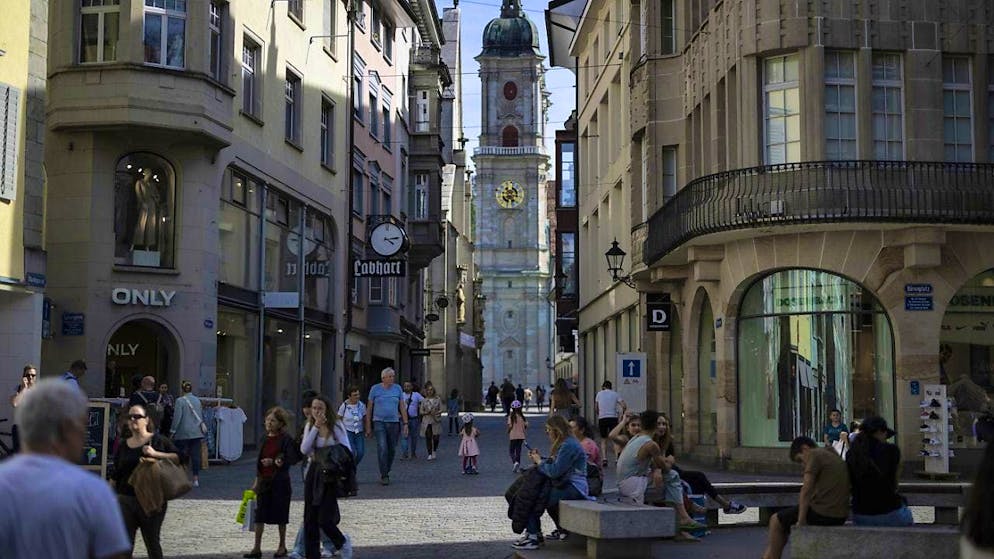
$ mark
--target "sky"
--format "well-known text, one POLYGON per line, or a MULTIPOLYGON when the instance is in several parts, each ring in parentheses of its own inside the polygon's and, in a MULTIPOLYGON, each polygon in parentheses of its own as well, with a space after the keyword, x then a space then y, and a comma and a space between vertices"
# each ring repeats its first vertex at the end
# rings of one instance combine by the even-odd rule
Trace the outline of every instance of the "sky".
MULTIPOLYGON (((466 147, 470 154, 477 145, 481 128, 481 82, 478 74, 479 64, 473 59, 481 53, 483 30, 487 23, 500 15, 501 0, 459 0, 459 6, 461 14, 463 91, 463 119, 464 135, 469 141, 466 147)), ((548 4, 538 0, 522 0, 522 6, 527 16, 540 32, 540 52, 547 57, 544 63, 548 70, 546 74, 546 86, 549 91, 552 104, 548 112, 545 142, 550 157, 554 155, 555 130, 562 129, 575 104, 574 73, 563 68, 549 68, 548 49, 544 12, 548 4)), ((438 13, 442 18, 443 9, 452 7, 454 0, 435 0, 438 13)))

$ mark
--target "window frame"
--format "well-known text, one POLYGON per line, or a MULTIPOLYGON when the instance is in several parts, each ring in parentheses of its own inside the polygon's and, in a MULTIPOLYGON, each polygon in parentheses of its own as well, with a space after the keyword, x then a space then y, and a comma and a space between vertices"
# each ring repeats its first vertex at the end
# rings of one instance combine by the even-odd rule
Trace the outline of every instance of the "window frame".
POLYGON ((118 17, 118 42, 120 38, 120 31, 121 11, 120 0, 79 0, 78 5, 80 12, 77 47, 79 51, 77 58, 79 64, 103 64, 117 61, 117 45, 114 46, 114 58, 109 60, 104 59, 104 44, 106 40, 106 13, 116 13, 118 17), (83 61, 84 47, 83 42, 83 18, 87 15, 96 15, 98 23, 97 30, 97 60, 83 61), (93 2, 101 2, 94 6, 93 2), (90 5, 83 4, 91 1, 90 5))
POLYGON ((289 18, 295 21, 298 25, 303 26, 304 24, 304 10, 303 8, 304 0, 287 0, 287 14, 289 18))
POLYGON ((364 216, 364 201, 365 175, 362 169, 354 165, 353 168, 353 175, 351 180, 352 184, 352 213, 360 218, 364 216))
MULTIPOLYGON (((942 84, 943 104, 943 133, 944 161, 948 163, 971 163, 975 161, 973 131, 975 110, 973 96, 973 67, 969 56, 943 56, 942 62, 943 80, 942 84), (945 97, 947 92, 966 92, 969 105, 969 115, 967 119, 969 132, 968 137, 969 143, 949 142, 945 132, 948 119, 953 119, 955 123, 964 118, 957 115, 948 115, 945 109, 945 97), (958 81, 950 82, 946 81, 946 62, 964 62, 967 70, 967 82, 958 81), (969 161, 962 161, 958 159, 950 160, 946 155, 946 150, 952 145, 954 150, 958 150, 962 146, 968 146, 970 153, 969 161)), ((954 75, 956 70, 955 65, 953 69, 954 75)))
MULTIPOLYGON (((676 54, 676 4, 675 0, 661 0, 660 5, 660 25, 661 29, 660 36, 660 55, 671 55, 676 54), (669 10, 665 9, 668 4, 669 10)), ((648 41, 646 45, 648 49, 648 41)))
POLYGON ((353 60, 352 92, 353 100, 352 113, 353 119, 360 123, 365 126, 363 105, 365 100, 363 95, 364 87, 365 62, 356 54, 353 60))
POLYGON ((430 181, 428 173, 420 173, 415 174, 414 195, 411 219, 421 221, 429 219, 430 209, 430 181))
POLYGON ((800 99, 800 85, 801 81, 800 56, 796 53, 764 58, 760 59, 762 66, 760 70, 763 96, 762 101, 762 117, 763 121, 762 132, 763 165, 773 165, 797 162, 803 159, 803 132, 800 121, 801 114, 800 105, 795 113, 785 113, 782 117, 784 121, 784 137, 780 143, 772 143, 770 136, 770 94, 783 91, 797 90, 800 99), (783 70, 782 82, 767 82, 768 74, 768 63, 774 60, 782 60, 783 70), (792 142, 788 140, 787 133, 788 129, 787 118, 798 117, 798 139, 792 142), (770 147, 775 145, 784 145, 784 160, 775 162, 770 159, 770 147), (793 80, 788 80, 786 74, 787 62, 790 57, 794 59, 797 66, 797 74, 793 80), (799 152, 797 161, 791 160, 788 151, 788 145, 797 143, 799 152))
POLYGON ((242 103, 241 112, 256 119, 260 118, 261 99, 259 94, 260 90, 258 81, 261 50, 261 45, 248 35, 243 35, 242 54, 240 63, 241 69, 241 87, 242 103), (252 58, 250 65, 246 64, 246 54, 250 54, 252 58), (246 87, 247 73, 250 77, 250 88, 246 87))
POLYGON ((825 90, 825 98, 823 110, 823 118, 825 119, 823 136, 825 160, 835 161, 858 160, 859 156, 858 111, 857 105, 859 93, 857 82, 857 62, 855 52, 843 50, 826 50, 824 54, 825 60, 825 71, 823 77, 823 82, 825 90), (844 138, 839 134, 833 138, 829 137, 828 116, 837 116, 841 125, 843 119, 851 119, 853 134, 853 138, 844 138), (836 68, 840 67, 840 63, 847 60, 852 70, 852 77, 830 76, 828 72, 830 56, 837 57, 836 68), (839 150, 840 155, 836 157, 830 156, 829 144, 836 141, 840 146, 852 141, 853 150, 851 157, 839 150), (846 112, 842 110, 842 93, 845 88, 851 90, 852 100, 852 112, 846 112), (837 89, 840 97, 835 110, 830 111, 828 105, 828 90, 833 87, 837 89))
POLYGON ((186 69, 187 60, 185 54, 187 43, 187 31, 189 0, 142 0, 142 40, 143 50, 148 48, 145 42, 145 26, 149 15, 157 17, 161 20, 159 54, 160 52, 160 62, 147 61, 147 52, 143 56, 143 64, 151 66, 174 69, 186 69), (169 21, 173 18, 183 20, 183 29, 182 64, 177 66, 168 63, 169 21), (176 2, 182 2, 184 7, 182 11, 172 8, 161 8, 157 6, 151 6, 147 3, 156 1, 165 2, 172 2, 174 7, 176 2))
POLYGON ((430 99, 429 90, 425 89, 419 89, 415 91, 415 113, 414 132, 430 132, 430 99))
POLYGON ((384 302, 384 292, 383 277, 370 277, 368 280, 368 302, 371 304, 375 304, 382 305, 384 302))
POLYGON ((208 3, 208 26, 209 34, 208 57, 209 66, 208 73, 212 76, 215 81, 222 82, 223 70, 223 61, 225 52, 224 45, 224 26, 227 7, 227 3, 220 0, 210 0, 208 3))
POLYGON ((337 108, 335 102, 326 95, 322 95, 321 104, 320 127, 320 154, 321 164, 325 167, 334 171, 335 163, 335 113, 337 108))
POLYGON ((388 19, 381 16, 382 20, 382 50, 384 58, 388 64, 392 65, 394 56, 393 51, 393 47, 395 32, 395 25, 388 19))
MULTIPOLYGON (((877 139, 877 128, 875 124, 876 115, 882 115, 886 121, 898 114, 901 125, 900 154, 900 160, 906 160, 906 119, 905 110, 903 58, 900 53, 881 52, 873 54, 871 62, 871 133, 873 158, 879 160, 885 160, 878 155, 877 148, 878 143, 882 143, 888 147, 896 142, 888 138, 877 139), (873 94, 879 89, 888 90, 897 89, 899 94, 899 113, 891 112, 889 106, 885 107, 882 113, 877 112, 872 103, 873 94), (897 80, 874 77, 877 57, 893 57, 897 59, 899 75, 897 80)), ((886 160, 891 160, 888 156, 886 160)), ((890 150, 886 149, 888 154, 890 150)))
POLYGON ((285 124, 284 129, 286 141, 297 147, 302 146, 302 135, 301 131, 303 98, 302 76, 295 71, 288 65, 285 70, 284 91, 284 114, 285 124))

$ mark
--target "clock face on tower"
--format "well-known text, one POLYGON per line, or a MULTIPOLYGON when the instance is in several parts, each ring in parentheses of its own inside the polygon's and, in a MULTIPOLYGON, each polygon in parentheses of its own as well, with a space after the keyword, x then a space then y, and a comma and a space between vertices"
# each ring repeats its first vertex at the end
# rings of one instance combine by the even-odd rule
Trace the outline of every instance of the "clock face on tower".
POLYGON ((518 183, 510 180, 506 180, 501 183, 496 192, 497 203, 504 208, 514 208, 521 204, 524 198, 524 191, 518 183))

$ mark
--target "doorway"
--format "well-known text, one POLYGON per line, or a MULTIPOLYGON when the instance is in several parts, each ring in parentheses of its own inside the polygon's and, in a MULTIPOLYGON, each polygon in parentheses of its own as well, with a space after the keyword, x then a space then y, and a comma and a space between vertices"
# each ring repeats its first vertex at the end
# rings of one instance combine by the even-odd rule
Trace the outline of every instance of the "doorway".
POLYGON ((178 345, 172 334, 163 326, 151 320, 145 319, 137 319, 125 323, 112 334, 105 350, 105 397, 127 397, 136 390, 141 378, 145 376, 153 376, 157 384, 166 383, 174 393, 179 381, 178 374, 179 352, 178 345))

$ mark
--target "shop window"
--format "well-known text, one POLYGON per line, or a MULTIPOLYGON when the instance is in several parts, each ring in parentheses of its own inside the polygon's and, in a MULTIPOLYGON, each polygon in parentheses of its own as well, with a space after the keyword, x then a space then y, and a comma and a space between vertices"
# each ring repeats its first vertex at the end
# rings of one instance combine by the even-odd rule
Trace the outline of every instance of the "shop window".
POLYGON ((120 0, 81 0, 80 6, 80 26, 79 59, 81 63, 95 63, 116 61, 117 44, 119 36, 120 8, 120 0))
POLYGON ((176 196, 175 174, 172 166, 164 159, 151 153, 134 153, 119 159, 115 174, 114 228, 115 238, 115 263, 121 265, 174 268, 174 239, 176 196))
MULTIPOLYGON (((267 315, 265 319, 262 372, 262 393, 257 396, 261 403, 262 412, 274 406, 281 406, 288 410, 296 410, 296 404, 299 400, 298 390, 302 379, 299 365, 301 326, 296 322, 267 315)), ((298 427, 294 425, 287 430, 292 432, 298 427)), ((291 419, 297 414, 291 413, 291 419)))
POLYGON ((226 398, 231 398, 250 418, 243 426, 243 439, 246 444, 256 443, 261 435, 259 428, 260 420, 253 420, 253 407, 258 400, 256 385, 258 371, 259 323, 258 315, 252 312, 219 305, 217 313, 217 354, 215 378, 216 387, 214 396, 226 398))
POLYGON ((740 443, 744 446, 759 447, 787 446, 794 437, 804 435, 820 441, 829 410, 838 408, 847 422, 877 415, 894 422, 894 374, 893 341, 890 323, 880 303, 859 285, 845 278, 817 270, 792 269, 770 274, 748 287, 740 308, 737 345, 740 443))
POLYGON ((799 89, 799 57, 794 55, 769 58, 764 61, 763 73, 764 85, 764 109, 765 163, 769 165, 797 162, 801 159, 800 108, 799 89))
POLYGON ((699 443, 704 444, 715 444, 717 431, 716 405, 717 399, 717 385, 715 347, 714 317, 709 298, 705 295, 702 304, 698 329, 697 349, 698 353, 698 399, 699 443))
POLYGON ((331 218, 313 211, 308 211, 306 220, 304 248, 304 306, 326 312, 333 312, 336 295, 335 261, 336 239, 331 218))
POLYGON ((185 64, 185 32, 187 5, 187 0, 145 0, 143 38, 145 63, 175 68, 183 68, 185 64))
POLYGON ((994 396, 994 267, 976 276, 962 286, 950 300, 941 325, 939 352, 940 382, 947 386, 947 396, 955 400, 958 414, 954 416, 954 427, 950 442, 956 446, 976 446, 973 430, 974 421, 984 413, 991 410, 994 396))
POLYGON ((230 169, 226 172, 222 188, 220 214, 218 223, 220 264, 218 280, 223 283, 255 291, 259 289, 260 264, 259 255, 261 217, 260 212, 262 185, 259 181, 237 170, 230 169))

